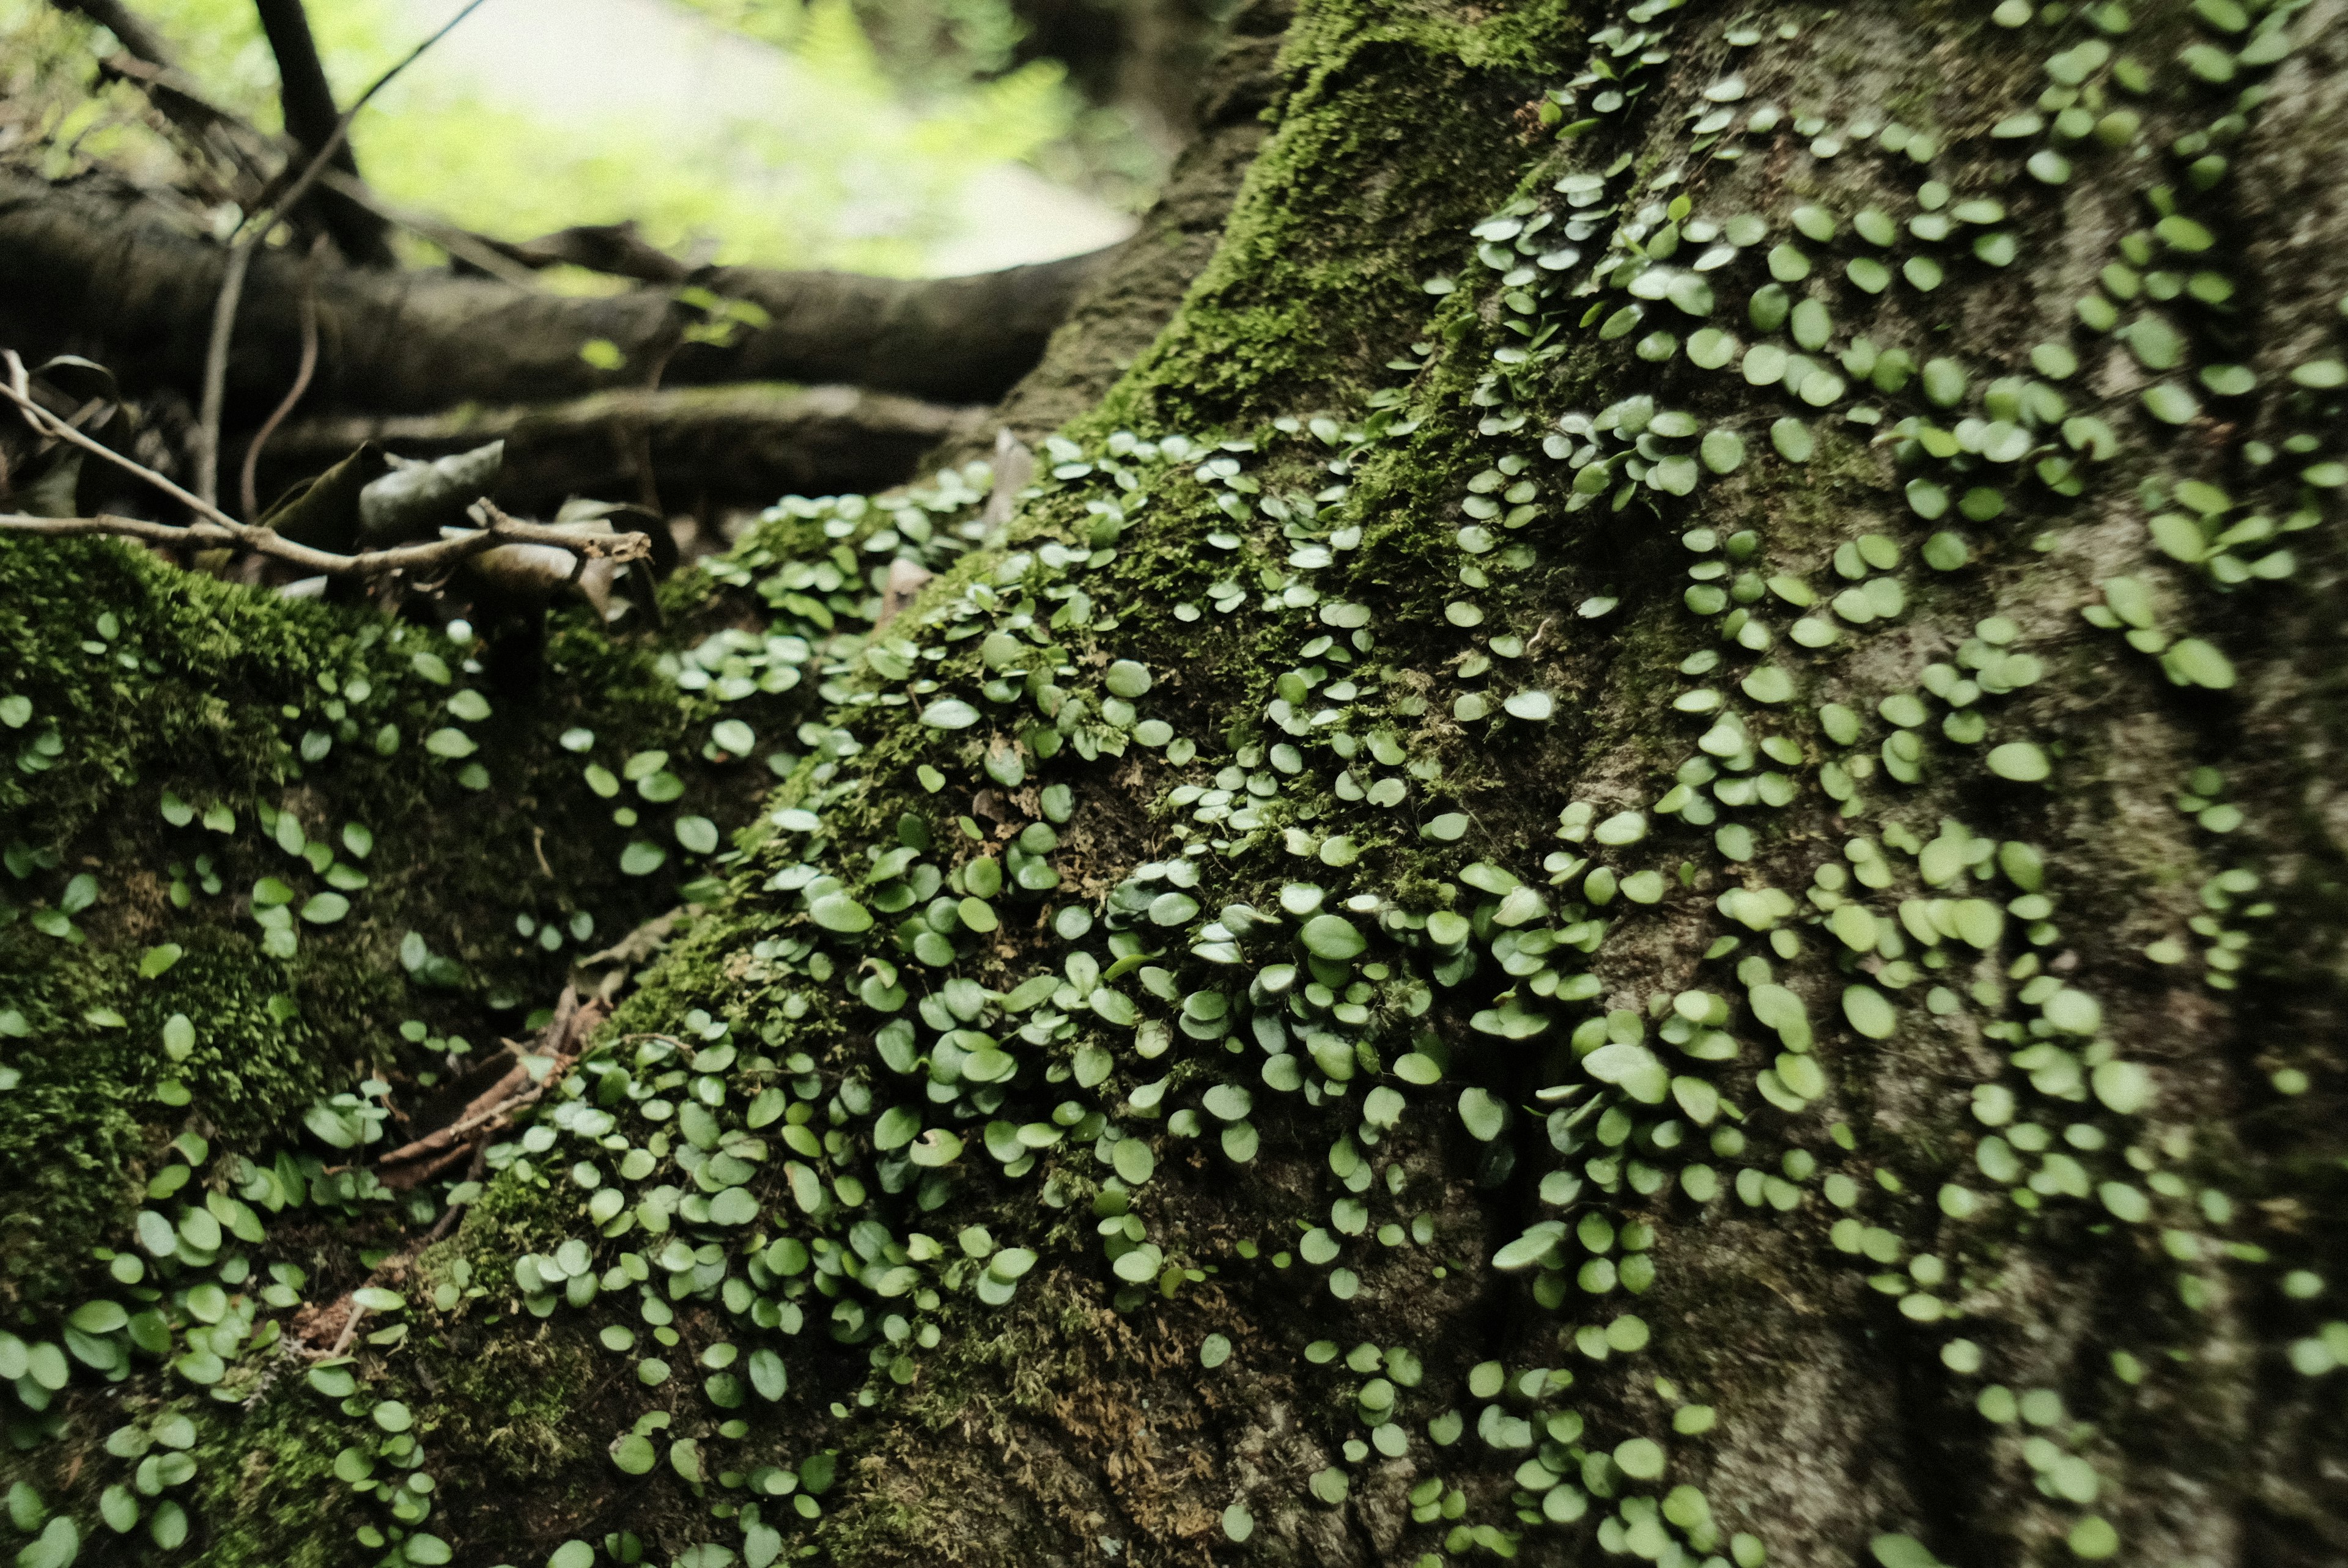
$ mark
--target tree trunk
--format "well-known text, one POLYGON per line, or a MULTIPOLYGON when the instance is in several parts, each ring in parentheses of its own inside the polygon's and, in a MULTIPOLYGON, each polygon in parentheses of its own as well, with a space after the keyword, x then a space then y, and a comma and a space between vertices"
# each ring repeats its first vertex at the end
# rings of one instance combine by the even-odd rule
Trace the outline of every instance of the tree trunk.
POLYGON ((11 828, 0 1135, 18 1443, 1 1459, 16 1525, 127 1563, 159 1532, 206 1563, 2329 1563, 2348 1558, 2343 1146, 2342 452, 2348 262, 2348 35, 2341 4, 2098 6, 1450 9, 1306 2, 1248 14, 1218 75, 1227 113, 1005 408, 1057 428, 1015 498, 968 467, 910 496, 795 503, 670 588, 660 641, 558 621, 537 692, 476 702, 443 635, 182 579, 110 549, 0 547, 11 828), (582 1054, 550 1023, 546 1097, 505 1113, 482 1156, 393 1200, 334 1173, 379 1101, 424 1134, 482 1094, 447 1035, 487 1042, 689 874, 690 919, 576 972, 621 999, 582 1054), (356 819, 376 845, 344 916, 308 865, 356 819), (177 802, 236 808, 234 833, 169 823, 177 802), (225 890, 171 904, 204 851, 225 890), (786 775, 757 806, 741 752, 786 775))

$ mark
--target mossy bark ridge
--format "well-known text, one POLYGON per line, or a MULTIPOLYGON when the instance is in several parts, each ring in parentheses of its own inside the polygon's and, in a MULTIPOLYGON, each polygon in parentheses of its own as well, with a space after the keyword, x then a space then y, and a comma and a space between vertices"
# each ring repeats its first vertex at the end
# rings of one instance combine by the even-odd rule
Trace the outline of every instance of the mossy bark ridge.
MULTIPOLYGON (((12 1209, 9 1501, 28 1561, 1131 1563, 2326 1563, 2348 1550, 2343 1423, 2338 630, 2348 67, 2336 4, 1455 10, 1329 0, 1286 19, 1259 146, 1195 156, 1176 190, 1198 204, 1245 161, 1218 244, 1155 339, 1107 389, 1081 308, 1024 395, 1061 421, 1006 522, 973 466, 913 496, 785 502, 745 544, 671 587, 671 651, 635 655, 583 631, 472 794, 421 730, 449 654, 349 615, 174 583, 108 549, 7 551, 13 827, 4 952, 39 1005, 2 1003, 0 1126, 51 1204, 12 1209), (551 973, 491 881, 438 906, 424 885, 455 837, 517 860, 539 821, 574 903, 626 904, 631 849, 708 857, 693 921, 470 1174, 386 1197, 331 1146, 426 1105, 458 1021, 551 973), (260 915, 175 909, 148 817, 170 804, 236 813, 218 853, 260 915), (300 751, 314 671, 357 663, 427 759, 300 751), (144 657, 218 719, 162 758, 101 737, 144 657), (301 918, 346 817, 404 860, 329 922, 301 918), (156 1100, 174 1009, 279 1063, 246 1081, 196 1054, 156 1100), (144 598, 108 632, 66 592, 74 573, 144 598), (911 606, 875 626, 896 557, 937 573, 911 606), (450 987, 404 1040, 383 1011, 434 975, 450 987), (310 1334, 325 1306, 368 1308, 342 1354, 310 1334), (753 807, 739 761, 774 746, 781 786, 753 807)), ((1167 294, 1129 251, 1097 286, 1167 294)))

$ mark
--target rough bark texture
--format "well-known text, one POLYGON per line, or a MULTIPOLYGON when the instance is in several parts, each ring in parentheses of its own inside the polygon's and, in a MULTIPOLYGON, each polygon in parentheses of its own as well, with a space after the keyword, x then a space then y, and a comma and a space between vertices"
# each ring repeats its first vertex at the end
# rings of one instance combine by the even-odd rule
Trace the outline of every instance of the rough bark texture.
POLYGON ((69 1516, 87 1561, 147 1560, 167 1494, 208 1563, 1286 1563, 2326 1564, 2348 1556, 2343 1213, 2343 398, 2348 89, 2343 6, 1957 7, 1483 9, 1310 0, 1241 21, 1231 82, 1282 36, 1262 133, 1226 119, 1128 251, 1003 417, 1056 432, 1013 508, 968 467, 912 496, 792 503, 671 589, 664 641, 630 652, 574 627, 538 699, 452 699, 426 634, 185 579, 110 551, 0 548, 12 835, 0 1155, 14 1172, 5 1267, 19 1530, 69 1516), (740 829, 581 1068, 483 1155, 479 1187, 383 1198, 327 1147, 372 1093, 422 1132, 468 1092, 446 1048, 552 998, 549 915, 653 904, 623 843, 706 854, 683 813, 740 829), (350 819, 372 819, 377 879, 333 920, 265 915, 304 909, 350 819), (388 1291, 344 1361, 296 1346, 367 1278, 388 1291), (498 886, 532 842, 570 851, 529 903, 498 886), (781 789, 753 815, 738 752, 774 749, 781 789), (130 704, 205 713, 218 734, 140 724, 130 704), (1131 323, 1179 277, 1180 305, 1144 347, 1131 323), (235 807, 232 830, 171 825, 176 802, 235 807), (172 905, 202 848, 228 890, 172 905), (462 1223, 410 1257, 448 1200, 462 1223))

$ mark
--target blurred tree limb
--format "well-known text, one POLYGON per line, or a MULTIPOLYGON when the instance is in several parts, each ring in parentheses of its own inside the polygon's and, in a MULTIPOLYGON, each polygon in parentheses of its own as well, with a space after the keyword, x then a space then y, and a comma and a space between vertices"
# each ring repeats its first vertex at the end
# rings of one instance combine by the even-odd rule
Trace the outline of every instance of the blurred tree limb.
POLYGON ((0 393, 43 438, 65 443, 130 473, 187 508, 194 518, 184 526, 112 515, 59 518, 0 513, 0 530, 57 536, 104 534, 134 538, 152 545, 186 549, 238 547, 309 572, 333 577, 376 578, 396 572, 422 575, 437 572, 502 545, 530 545, 567 550, 578 558, 623 561, 649 559, 653 548, 650 537, 516 521, 485 501, 479 504, 485 526, 430 541, 345 554, 316 548, 284 537, 268 527, 238 521, 170 479, 84 434, 73 423, 47 412, 32 395, 26 365, 15 350, 0 351, 8 376, 0 393))
MULTIPOLYGON (((918 281, 728 267, 700 269, 692 282, 709 297, 757 306, 765 323, 712 332, 709 313, 655 286, 602 298, 553 296, 500 280, 322 264, 317 279, 320 338, 319 412, 422 413, 469 403, 530 404, 644 383, 644 368, 665 357, 665 384, 769 381, 848 384, 950 404, 991 401, 1033 365, 1083 286, 1112 251, 962 277, 918 281)), ((230 252, 183 230, 161 206, 0 172, 0 339, 32 354, 84 353, 108 364, 132 386, 201 383, 210 323, 230 252)), ((301 356, 299 257, 265 246, 252 255, 252 282, 227 368, 227 402, 257 422, 291 382, 301 356)))

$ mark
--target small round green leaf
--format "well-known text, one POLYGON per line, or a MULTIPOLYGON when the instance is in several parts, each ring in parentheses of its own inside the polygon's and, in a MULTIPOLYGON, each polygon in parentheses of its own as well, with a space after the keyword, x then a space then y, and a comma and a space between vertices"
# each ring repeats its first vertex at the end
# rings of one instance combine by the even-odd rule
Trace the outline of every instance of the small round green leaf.
POLYGON ((1897 1030, 1897 1011, 1883 995, 1869 986, 1855 984, 1845 988, 1842 999, 1845 1015, 1853 1029, 1864 1037, 1879 1040, 1890 1038, 1897 1030))
POLYGON ((817 899, 809 907, 810 917, 822 928, 844 935, 859 934, 870 928, 875 921, 870 910, 845 893, 835 892, 817 899))
POLYGON ((2044 781, 2051 774, 2051 765, 2044 751, 2036 743, 2026 742, 2011 742, 1994 748, 1987 755, 1986 762, 1992 773, 2002 778, 2026 783, 2044 781))
POLYGON ((1317 915, 1305 923, 1301 935, 1307 950, 1316 957, 1334 961, 1346 961, 1357 957, 1366 949, 1366 940, 1355 927, 1343 917, 1332 914, 1317 915))

